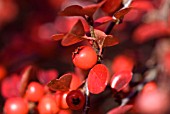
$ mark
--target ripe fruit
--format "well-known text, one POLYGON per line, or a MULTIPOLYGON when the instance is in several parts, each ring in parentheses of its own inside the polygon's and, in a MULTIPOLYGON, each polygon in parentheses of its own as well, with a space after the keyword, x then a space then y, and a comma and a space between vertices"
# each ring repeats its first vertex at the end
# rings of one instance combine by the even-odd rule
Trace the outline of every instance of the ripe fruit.
POLYGON ((77 110, 82 109, 85 103, 85 97, 81 91, 79 90, 74 90, 70 92, 69 92, 66 98, 66 101, 68 105, 70 108, 70 109, 77 110))
POLYGON ((38 110, 40 114, 56 114, 59 110, 59 109, 55 101, 55 100, 54 96, 50 95, 47 95, 43 97, 39 102, 38 106, 38 110))
POLYGON ((36 102, 40 100, 43 96, 44 92, 44 88, 43 87, 40 83, 36 82, 31 82, 28 86, 27 90, 26 91, 26 98, 30 101, 36 102))
POLYGON ((28 104, 27 103, 23 98, 19 97, 15 97, 7 99, 5 103, 4 110, 5 114, 27 114, 28 112, 28 104))
POLYGON ((64 109, 68 109, 69 107, 66 102, 66 99, 68 92, 58 91, 56 91, 55 96, 56 102, 59 108, 64 109))
POLYGON ((96 63, 97 61, 97 55, 93 48, 92 48, 89 46, 80 46, 82 47, 78 47, 75 51, 72 56, 73 62, 75 66, 85 70, 92 68, 96 63))
POLYGON ((2 80, 1 89, 1 95, 5 98, 16 97, 20 96, 19 89, 20 81, 20 77, 18 75, 14 74, 9 77, 7 77, 2 80))

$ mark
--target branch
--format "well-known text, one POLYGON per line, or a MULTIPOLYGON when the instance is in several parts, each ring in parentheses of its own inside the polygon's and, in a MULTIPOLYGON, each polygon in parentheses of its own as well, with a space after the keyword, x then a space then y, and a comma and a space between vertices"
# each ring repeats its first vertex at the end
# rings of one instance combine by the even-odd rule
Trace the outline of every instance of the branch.
POLYGON ((84 87, 85 91, 85 96, 86 100, 85 105, 83 112, 83 114, 88 114, 88 113, 90 106, 90 94, 88 88, 87 84, 88 86, 87 81, 87 79, 84 87))

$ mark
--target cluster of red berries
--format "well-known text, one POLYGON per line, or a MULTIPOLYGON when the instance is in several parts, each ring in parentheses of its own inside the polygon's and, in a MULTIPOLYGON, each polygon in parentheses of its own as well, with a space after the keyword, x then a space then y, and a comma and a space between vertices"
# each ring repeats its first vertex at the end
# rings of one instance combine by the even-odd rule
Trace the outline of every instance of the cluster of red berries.
POLYGON ((31 108, 31 103, 38 103, 37 107, 36 107, 39 113, 42 114, 49 114, 60 113, 64 111, 65 111, 65 113, 69 114, 70 112, 69 108, 74 110, 78 110, 83 108, 85 102, 85 98, 83 94, 80 90, 75 90, 64 92, 60 91, 56 91, 56 93, 54 94, 49 93, 51 92, 46 92, 45 89, 40 83, 36 82, 31 82, 28 86, 24 97, 13 97, 9 98, 6 100, 4 108, 4 112, 7 114, 26 114, 28 113, 30 108, 31 108))
MULTIPOLYGON (((24 97, 12 97, 7 99, 5 103, 4 110, 5 113, 8 114, 26 114, 28 113, 31 106, 30 107, 30 103, 38 103, 37 107, 36 108, 40 114, 44 114, 59 113, 64 110, 69 109, 78 110, 83 108, 85 103, 85 97, 82 91, 78 90, 72 90, 64 92, 62 91, 56 91, 56 93, 55 94, 51 94, 51 92, 47 89, 46 88, 47 86, 44 87, 44 86, 37 82, 30 82, 27 87, 24 97)), ((82 69, 89 69, 95 65, 97 61, 97 55, 95 51, 91 47, 87 46, 81 46, 80 48, 79 46, 73 54, 73 63, 74 63, 76 67, 78 67, 82 69)))

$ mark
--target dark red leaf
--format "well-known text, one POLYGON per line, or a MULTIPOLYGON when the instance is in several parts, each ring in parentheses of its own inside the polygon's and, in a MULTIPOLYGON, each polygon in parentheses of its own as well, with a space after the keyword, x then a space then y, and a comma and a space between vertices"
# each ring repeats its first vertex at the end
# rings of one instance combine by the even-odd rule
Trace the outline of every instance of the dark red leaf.
POLYGON ((117 10, 119 10, 117 9, 121 6, 122 0, 107 0, 103 5, 101 8, 104 10, 102 11, 105 11, 107 13, 113 13, 117 10))
POLYGON ((86 15, 90 17, 92 17, 96 10, 100 7, 102 6, 100 5, 103 5, 106 0, 103 0, 103 1, 97 4, 94 4, 83 7, 83 11, 84 15, 86 15))
POLYGON ((118 38, 115 37, 111 35, 107 35, 102 31, 95 29, 94 28, 95 37, 96 35, 96 40, 99 46, 102 47, 106 47, 115 45, 119 43, 118 38))
POLYGON ((82 41, 82 40, 86 40, 85 39, 75 35, 75 34, 68 33, 63 39, 61 43, 63 46, 69 46, 82 41))
POLYGON ((118 38, 112 35, 107 35, 105 38, 104 42, 103 47, 113 46, 119 43, 119 42, 118 38))
POLYGON ((106 86, 108 82, 109 74, 109 72, 106 66, 102 64, 98 64, 94 66, 90 71, 88 75, 87 82, 88 80, 88 88, 91 93, 96 94, 100 93, 104 91, 106 86))
POLYGON ((52 36, 52 39, 57 41, 62 39, 64 36, 64 34, 56 34, 52 36))
POLYGON ((88 17, 92 17, 95 12, 98 8, 98 5, 94 4, 95 5, 90 5, 83 8, 83 12, 84 14, 90 16, 88 17))
POLYGON ((130 71, 122 71, 115 73, 112 78, 111 81, 111 88, 113 88, 117 90, 118 91, 122 90, 124 88, 128 85, 132 78, 132 72, 130 71))
POLYGON ((94 23, 94 27, 99 26, 106 23, 111 21, 115 21, 112 17, 108 16, 105 16, 100 18, 95 20, 94 23))
POLYGON ((78 36, 84 36, 85 35, 85 31, 81 20, 78 20, 71 30, 70 33, 74 34, 78 36))
POLYGON ((109 114, 125 114, 125 113, 133 108, 133 105, 124 105, 126 106, 121 106, 114 108, 108 112, 106 113, 109 114))
POLYGON ((83 9, 81 6, 77 5, 74 5, 67 7, 62 11, 59 13, 60 15, 65 16, 84 16, 83 9))
POLYGON ((72 74, 70 73, 66 73, 68 74, 65 74, 58 79, 51 80, 47 85, 51 90, 55 91, 59 90, 60 91, 68 91, 70 88, 70 86, 72 78, 72 74))
POLYGON ((137 1, 133 1, 130 6, 131 7, 134 9, 140 10, 143 11, 149 11, 153 9, 154 9, 153 3, 150 1, 145 0, 139 1, 141 0, 135 0, 137 1))
POLYGON ((114 15, 117 19, 120 19, 124 17, 124 15, 125 15, 131 10, 130 6, 129 8, 122 9, 116 12, 114 15))
POLYGON ((94 32, 97 39, 101 39, 106 37, 107 36, 103 31, 96 29, 94 29, 94 32))
POLYGON ((65 35, 61 43, 63 46, 67 46, 72 45, 81 41, 85 39, 81 38, 81 37, 85 35, 85 33, 83 25, 81 21, 82 20, 78 20, 77 22, 73 27, 70 32, 65 35))
POLYGON ((24 95, 29 81, 32 74, 31 73, 31 72, 33 68, 32 66, 27 66, 24 70, 22 74, 21 75, 22 77, 21 78, 19 90, 21 96, 23 96, 24 95))
POLYGON ((61 12, 58 14, 65 16, 83 16, 88 15, 86 16, 92 17, 95 12, 105 1, 105 0, 97 4, 94 4, 83 7, 78 5, 73 5, 66 8, 61 12))

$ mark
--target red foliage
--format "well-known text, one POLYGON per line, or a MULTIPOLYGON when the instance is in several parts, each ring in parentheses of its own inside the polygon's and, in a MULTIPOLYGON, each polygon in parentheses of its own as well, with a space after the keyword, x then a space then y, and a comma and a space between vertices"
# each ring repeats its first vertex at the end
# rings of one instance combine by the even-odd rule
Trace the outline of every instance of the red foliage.
POLYGON ((120 91, 128 85, 132 78, 132 72, 130 71, 121 71, 116 73, 112 76, 111 80, 111 84, 110 82, 111 88, 112 88, 119 92, 120 91))
POLYGON ((121 6, 122 0, 106 0, 106 1, 101 8, 107 13, 113 13, 117 10, 119 10, 117 9, 121 6))
POLYGON ((104 91, 106 86, 108 82, 109 74, 109 72, 106 66, 102 64, 98 64, 94 66, 90 71, 88 75, 87 81, 88 83, 88 88, 91 93, 96 94, 100 93, 104 91))
POLYGON ((70 85, 72 78, 72 74, 70 73, 68 73, 63 75, 58 79, 51 80, 48 84, 48 86, 51 90, 55 91, 57 90, 64 91, 68 91, 70 89, 70 85))

